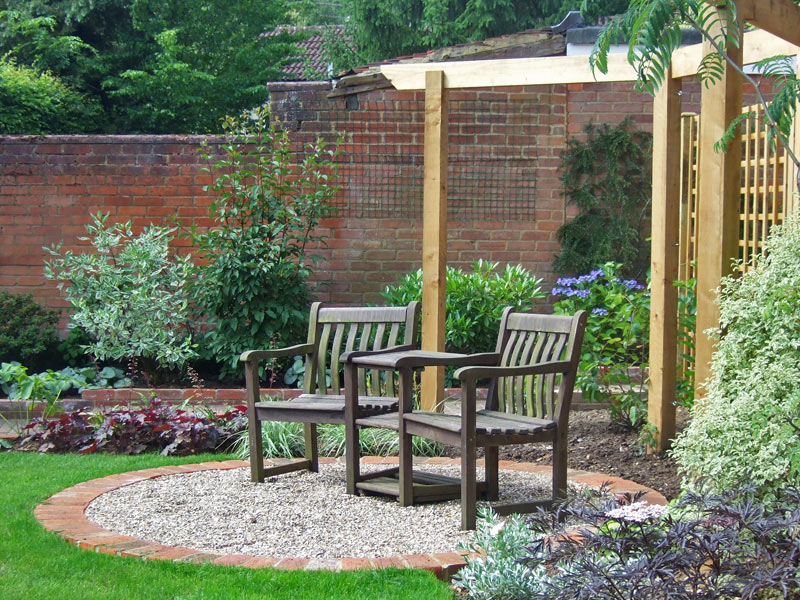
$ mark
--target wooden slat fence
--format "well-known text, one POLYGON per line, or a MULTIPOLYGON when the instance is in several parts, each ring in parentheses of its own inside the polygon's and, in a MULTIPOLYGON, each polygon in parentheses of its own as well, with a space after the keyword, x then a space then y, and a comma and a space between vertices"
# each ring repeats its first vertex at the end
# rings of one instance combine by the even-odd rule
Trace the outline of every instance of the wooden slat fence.
MULTIPOLYGON (((792 162, 788 157, 786 150, 769 143, 762 117, 763 109, 760 105, 743 107, 743 113, 752 113, 742 125, 742 181, 741 188, 739 257, 741 261, 740 272, 746 271, 753 256, 759 254, 763 248, 763 243, 773 225, 779 224, 798 207, 798 195, 796 189, 796 177, 792 162)), ((697 163, 697 147, 699 127, 699 115, 692 113, 683 113, 681 122, 682 156, 679 268, 679 279, 684 282, 695 278, 698 249, 696 231, 698 180, 703 174, 697 163)), ((693 332, 683 329, 679 335, 679 355, 693 355, 693 332)), ((682 359, 680 369, 683 374, 692 370, 691 360, 682 359)), ((796 126, 791 139, 794 148, 799 147, 800 135, 796 126)))

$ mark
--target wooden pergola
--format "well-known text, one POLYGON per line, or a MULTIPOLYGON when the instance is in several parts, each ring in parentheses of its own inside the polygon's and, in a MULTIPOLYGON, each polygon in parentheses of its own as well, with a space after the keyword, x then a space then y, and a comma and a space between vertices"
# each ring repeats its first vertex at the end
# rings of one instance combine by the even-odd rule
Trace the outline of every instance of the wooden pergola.
MULTIPOLYGON (((554 57, 476 61, 383 65, 381 71, 397 90, 425 90, 424 192, 423 211, 423 350, 444 350, 446 242, 447 238, 448 90, 480 87, 634 81, 637 75, 623 55, 610 55, 607 75, 592 73, 586 57, 554 57)), ((649 419, 658 429, 657 450, 666 449, 675 433, 675 391, 677 356, 677 289, 672 285, 678 276, 679 211, 680 207, 680 94, 682 78, 695 75, 703 55, 713 50, 707 42, 675 51, 671 70, 655 99, 653 111, 653 167, 649 419)), ((719 326, 719 312, 713 298, 722 277, 733 273, 732 263, 738 256, 741 161, 739 144, 732 144, 726 153, 715 152, 714 145, 742 107, 742 78, 727 65, 721 82, 702 90, 698 169, 699 180, 697 234, 699 248, 697 269, 696 386, 708 378, 714 343, 703 331, 719 326)), ((739 65, 750 64, 773 55, 800 55, 800 8, 790 0, 735 0, 740 20, 761 28, 744 34, 742 47, 727 50, 739 65)), ((441 405, 443 394, 443 369, 425 371, 422 383, 426 410, 441 405)))

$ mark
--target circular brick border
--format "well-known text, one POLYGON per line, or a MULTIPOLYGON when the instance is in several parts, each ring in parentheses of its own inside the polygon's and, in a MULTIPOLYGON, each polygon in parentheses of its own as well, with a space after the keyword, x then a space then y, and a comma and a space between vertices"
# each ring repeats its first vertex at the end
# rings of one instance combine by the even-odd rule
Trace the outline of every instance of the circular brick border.
MULTIPOLYGON (((248 467, 250 462, 234 460, 160 467, 107 476, 78 484, 55 494, 34 509, 34 515, 46 530, 53 532, 81 548, 114 555, 142 558, 146 560, 166 560, 199 564, 204 563, 251 568, 273 567, 281 569, 328 570, 347 570, 377 568, 418 568, 433 571, 438 578, 449 581, 455 573, 465 565, 465 551, 431 554, 417 554, 370 558, 348 557, 336 559, 280 558, 261 557, 239 554, 219 554, 202 552, 191 548, 173 547, 122 535, 93 523, 86 518, 84 511, 93 500, 104 493, 141 481, 167 475, 212 470, 224 470, 248 467)), ((567 474, 570 481, 596 487, 607 483, 614 494, 645 492, 644 499, 652 504, 667 504, 662 494, 633 482, 616 477, 595 473, 570 469, 567 474)), ((500 460, 500 468, 550 476, 551 466, 500 460)), ((417 464, 460 465, 459 459, 438 457, 417 460, 417 464)), ((363 457, 362 462, 366 464, 397 464, 398 457, 363 457)), ((322 458, 319 462, 334 462, 342 459, 322 458)), ((274 459, 266 462, 274 464, 287 462, 274 459)))

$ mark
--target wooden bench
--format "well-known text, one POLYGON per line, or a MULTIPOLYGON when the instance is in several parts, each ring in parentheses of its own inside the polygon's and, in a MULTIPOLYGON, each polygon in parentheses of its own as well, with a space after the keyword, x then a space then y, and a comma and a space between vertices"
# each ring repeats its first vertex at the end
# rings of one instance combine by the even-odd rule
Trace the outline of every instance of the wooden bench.
POLYGON ((462 507, 462 529, 475 529, 476 499, 480 493, 490 500, 499 499, 498 460, 500 446, 536 442, 553 443, 553 463, 552 496, 546 500, 493 506, 497 513, 527 512, 565 497, 567 481, 567 440, 568 418, 586 320, 585 310, 573 316, 541 315, 515 312, 509 307, 503 314, 495 352, 481 355, 464 355, 418 351, 371 354, 356 352, 346 355, 346 382, 355 381, 357 369, 379 368, 398 372, 400 384, 400 403, 398 416, 367 415, 360 410, 361 399, 357 386, 347 386, 348 441, 347 458, 348 492, 355 493, 359 491, 390 494, 398 497, 401 505, 460 496, 462 507), (462 367, 454 373, 461 381, 461 415, 454 415, 414 410, 412 404, 413 372, 427 366, 449 365, 462 367), (399 472, 393 479, 390 471, 361 475, 358 463, 358 431, 367 427, 394 429, 400 434, 399 472), (461 480, 440 476, 428 476, 414 471, 410 445, 412 434, 461 448, 461 480), (476 382, 489 379, 486 409, 476 410, 476 382), (486 481, 476 482, 476 450, 479 446, 485 449, 486 481))
MULTIPOLYGON (((281 349, 245 351, 239 359, 245 364, 247 392, 251 477, 254 482, 262 482, 266 476, 304 469, 318 472, 318 449, 316 423, 344 424, 345 403, 341 388, 341 370, 340 355, 345 352, 358 350, 378 353, 414 349, 417 343, 419 316, 419 302, 411 302, 407 307, 328 307, 318 302, 311 306, 307 343, 281 349), (261 361, 305 354, 305 368, 303 394, 289 401, 261 401, 258 372, 261 361), (264 469, 261 421, 287 421, 304 423, 305 459, 264 469)), ((394 376, 375 370, 360 369, 357 378, 360 411, 371 416, 397 411, 398 401, 394 376)))

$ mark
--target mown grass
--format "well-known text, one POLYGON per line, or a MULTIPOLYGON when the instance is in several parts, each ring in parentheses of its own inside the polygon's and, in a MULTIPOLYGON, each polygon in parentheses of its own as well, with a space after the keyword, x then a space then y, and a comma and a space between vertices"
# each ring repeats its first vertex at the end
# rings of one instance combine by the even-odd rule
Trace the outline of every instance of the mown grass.
POLYGON ((281 571, 272 569, 253 570, 241 568, 183 564, 121 557, 81 550, 43 529, 32 515, 34 507, 57 491, 83 481, 115 473, 152 467, 220 459, 219 455, 178 458, 155 455, 133 456, 105 455, 42 455, 30 453, 0 452, 0 597, 5 600, 114 599, 136 600, 266 599, 388 599, 453 600, 448 586, 426 572, 410 570, 355 571, 338 573, 281 571))

